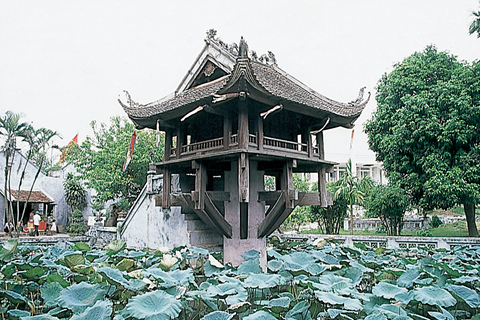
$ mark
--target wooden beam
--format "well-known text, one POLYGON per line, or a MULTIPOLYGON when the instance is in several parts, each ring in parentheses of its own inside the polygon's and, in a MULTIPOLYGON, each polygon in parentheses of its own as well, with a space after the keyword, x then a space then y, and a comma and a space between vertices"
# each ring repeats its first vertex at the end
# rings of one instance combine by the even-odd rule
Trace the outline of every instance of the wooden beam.
POLYGON ((206 167, 204 163, 200 161, 192 161, 192 169, 195 169, 195 189, 192 193, 192 197, 195 203, 195 209, 203 210, 205 201, 204 200, 206 190, 207 182, 207 172, 206 167))
POLYGON ((242 149, 248 149, 249 131, 248 124, 249 126, 248 115, 248 109, 247 100, 245 100, 239 99, 238 110, 238 134, 239 148, 242 149))
POLYGON ((176 148, 176 158, 179 159, 181 155, 182 148, 184 140, 184 131, 182 127, 180 125, 177 129, 176 138, 177 141, 175 142, 177 143, 176 148))
POLYGON ((324 142, 323 135, 323 131, 318 133, 317 132, 316 138, 318 147, 319 157, 322 160, 326 159, 325 158, 324 142))
POLYGON ((169 168, 165 167, 163 169, 163 180, 162 201, 162 208, 167 209, 171 207, 170 197, 171 191, 171 172, 169 168))
POLYGON ((230 192, 218 191, 206 191, 207 194, 212 201, 230 201, 230 192))
POLYGON ((249 184, 249 159, 248 154, 242 152, 239 156, 238 167, 238 171, 239 201, 242 202, 249 202, 249 189, 250 191, 249 184))
POLYGON ((258 129, 257 142, 258 150, 263 150, 264 132, 263 121, 263 117, 262 117, 259 115, 258 114, 257 121, 257 131, 258 129))
POLYGON ((164 161, 169 161, 171 152, 172 144, 172 130, 167 128, 165 136, 164 151, 164 161))
POLYGON ((318 188, 320 196, 320 206, 322 207, 326 207, 328 206, 327 199, 326 180, 326 170, 323 166, 318 172, 318 188))

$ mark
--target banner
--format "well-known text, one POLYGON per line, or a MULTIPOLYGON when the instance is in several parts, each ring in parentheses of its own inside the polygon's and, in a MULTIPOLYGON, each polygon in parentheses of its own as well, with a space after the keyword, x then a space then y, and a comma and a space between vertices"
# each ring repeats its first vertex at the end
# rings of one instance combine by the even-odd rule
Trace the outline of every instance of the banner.
POLYGON ((122 169, 122 172, 126 172, 125 171, 133 156, 134 147, 137 139, 136 132, 135 130, 132 135, 130 144, 128 149, 125 163, 122 169))
POLYGON ((77 133, 72 140, 68 143, 66 147, 64 147, 61 156, 60 154, 60 158, 58 164, 62 164, 65 160, 68 155, 67 154, 66 155, 68 147, 75 143, 76 144, 78 144, 78 133, 77 133))

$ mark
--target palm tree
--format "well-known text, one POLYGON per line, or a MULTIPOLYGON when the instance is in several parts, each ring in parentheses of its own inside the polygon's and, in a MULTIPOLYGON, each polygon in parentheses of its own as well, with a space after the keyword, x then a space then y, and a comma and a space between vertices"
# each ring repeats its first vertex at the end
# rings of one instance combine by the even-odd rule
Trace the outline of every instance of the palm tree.
POLYGON ((480 38, 480 11, 476 11, 478 12, 472 12, 474 19, 470 25, 469 28, 469 34, 472 34, 477 33, 477 37, 480 38))
MULTIPOLYGON (((9 164, 13 158, 15 153, 16 147, 16 141, 18 137, 26 137, 27 131, 29 124, 25 122, 21 122, 22 115, 15 113, 11 111, 7 111, 4 115, 0 117, 0 135, 4 136, 5 142, 3 149, 5 153, 5 183, 4 187, 5 209, 5 217, 10 218, 10 221, 13 222, 13 210, 9 210, 7 195, 7 191, 9 187, 11 178, 9 164)), ((0 221, 0 225, 3 225, 3 221, 0 221)), ((10 204, 11 202, 11 194, 10 196, 10 204)))
POLYGON ((350 234, 353 235, 353 205, 362 205, 364 199, 373 185, 373 181, 370 177, 366 177, 361 179, 354 175, 353 176, 351 159, 349 159, 346 165, 346 170, 333 185, 332 188, 334 192, 334 198, 336 199, 341 196, 346 199, 349 207, 350 219, 350 234))

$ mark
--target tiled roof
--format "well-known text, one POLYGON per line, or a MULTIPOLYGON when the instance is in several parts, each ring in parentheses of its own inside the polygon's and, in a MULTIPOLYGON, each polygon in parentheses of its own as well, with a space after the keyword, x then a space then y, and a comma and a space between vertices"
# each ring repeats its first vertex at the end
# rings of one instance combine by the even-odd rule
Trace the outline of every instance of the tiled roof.
MULTIPOLYGON (((55 202, 51 199, 41 191, 32 191, 32 192, 29 199, 28 198, 28 202, 33 203, 50 203, 55 202)), ((20 190, 19 202, 26 202, 30 191, 28 190, 20 190)), ((10 189, 10 193, 13 201, 17 201, 18 192, 19 191, 10 189)))

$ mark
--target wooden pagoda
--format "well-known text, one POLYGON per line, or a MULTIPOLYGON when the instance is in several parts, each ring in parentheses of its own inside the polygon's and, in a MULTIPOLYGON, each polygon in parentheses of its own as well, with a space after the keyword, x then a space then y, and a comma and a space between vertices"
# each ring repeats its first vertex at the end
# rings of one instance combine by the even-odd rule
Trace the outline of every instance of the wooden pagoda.
POLYGON ((156 203, 162 207, 181 206, 184 213, 195 214, 213 230, 223 236, 224 261, 238 264, 242 259, 240 255, 252 248, 261 252, 261 262, 265 263, 266 237, 273 233, 298 205, 328 205, 326 186, 326 172, 335 164, 325 160, 323 137, 323 131, 337 127, 352 128, 355 120, 359 117, 369 98, 363 101, 363 88, 355 101, 348 103, 336 102, 317 93, 279 68, 272 53, 259 57, 253 52, 249 52, 247 43, 241 38, 239 45, 227 45, 215 38, 215 32, 209 31, 205 47, 173 95, 145 105, 134 102, 127 93, 128 101, 125 105, 119 100, 128 116, 138 129, 160 127, 165 133, 165 157, 163 162, 154 164, 156 172, 163 174, 163 190, 156 203), (318 173, 318 193, 305 193, 294 190, 292 173, 313 173, 318 173), (172 193, 172 174, 180 175, 181 193, 172 193), (274 177, 275 190, 265 190, 265 176, 274 177))

